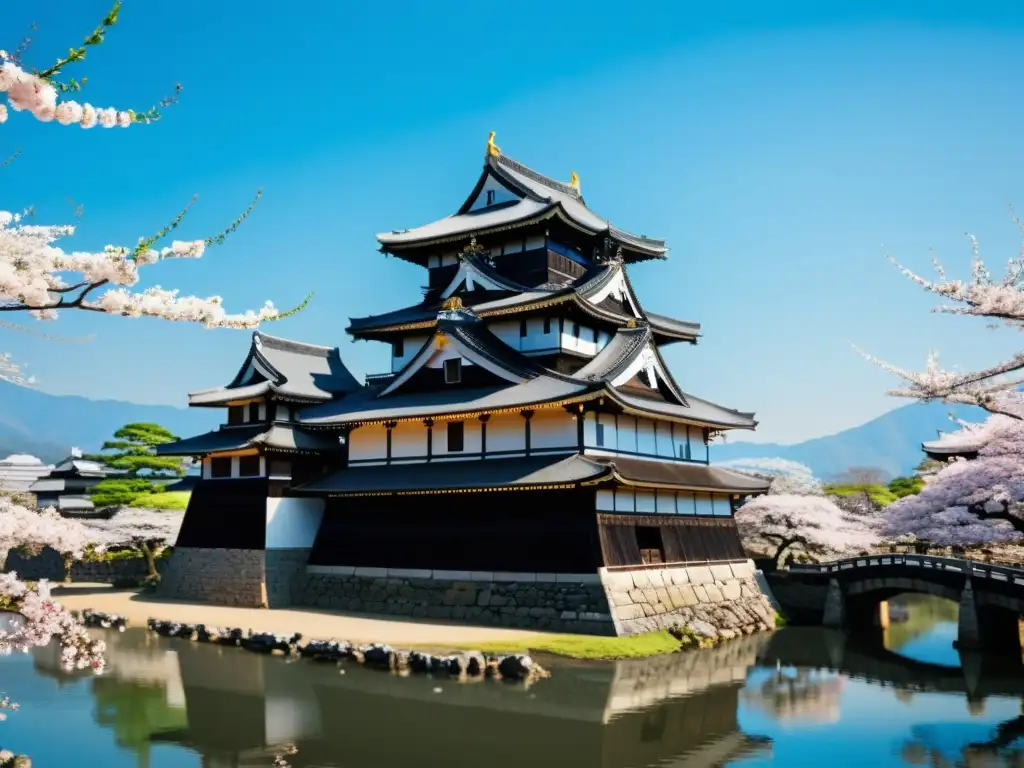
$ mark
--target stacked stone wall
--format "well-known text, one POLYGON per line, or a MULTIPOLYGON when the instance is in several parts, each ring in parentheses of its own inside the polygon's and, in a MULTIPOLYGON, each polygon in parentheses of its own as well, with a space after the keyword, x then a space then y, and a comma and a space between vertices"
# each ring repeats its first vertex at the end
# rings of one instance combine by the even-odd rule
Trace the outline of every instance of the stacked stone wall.
POLYGON ((774 628, 774 609, 757 584, 753 562, 746 561, 728 564, 621 570, 602 569, 601 576, 617 634, 628 635, 678 627, 689 627, 700 635, 716 639, 730 639, 740 635, 774 628))
MULTIPOLYGON (((71 577, 72 582, 100 583, 125 585, 136 584, 146 578, 148 571, 145 559, 140 557, 94 562, 79 561, 72 564, 71 577)), ((58 552, 46 547, 39 555, 29 556, 14 552, 8 553, 3 569, 4 573, 15 572, 20 578, 31 581, 46 579, 56 583, 65 579, 64 561, 58 552)), ((156 561, 158 573, 166 570, 167 560, 161 558, 156 561)))
POLYGON ((311 550, 307 548, 287 548, 283 549, 267 549, 265 555, 265 572, 268 608, 282 608, 302 604, 302 594, 306 581, 306 568, 311 550))
POLYGON ((157 596, 168 599, 196 602, 204 602, 237 607, 265 607, 267 603, 265 550, 179 547, 174 550, 157 590, 157 596))
POLYGON ((614 635, 614 627, 603 588, 596 574, 511 574, 374 568, 310 567, 296 591, 302 605, 309 607, 420 618, 449 619, 484 625, 603 635, 614 635))

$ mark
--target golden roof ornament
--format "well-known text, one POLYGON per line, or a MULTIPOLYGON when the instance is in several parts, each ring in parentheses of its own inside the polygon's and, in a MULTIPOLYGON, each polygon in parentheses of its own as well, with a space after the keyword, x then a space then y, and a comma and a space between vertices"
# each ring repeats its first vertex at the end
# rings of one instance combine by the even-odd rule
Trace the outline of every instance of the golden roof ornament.
POLYGON ((477 255, 488 254, 490 250, 477 243, 475 235, 472 235, 470 242, 463 251, 458 254, 461 259, 475 254, 477 255))
POLYGON ((580 191, 580 182, 578 174, 575 171, 571 171, 570 185, 578 194, 580 191))
POLYGON ((630 318, 627 322, 627 328, 634 329, 637 327, 637 322, 635 318, 630 318))
POLYGON ((487 146, 487 154, 490 156, 501 156, 501 149, 495 143, 496 131, 490 131, 487 146))
POLYGON ((447 311, 458 310, 464 308, 460 297, 456 296, 453 296, 444 301, 442 308, 447 311))

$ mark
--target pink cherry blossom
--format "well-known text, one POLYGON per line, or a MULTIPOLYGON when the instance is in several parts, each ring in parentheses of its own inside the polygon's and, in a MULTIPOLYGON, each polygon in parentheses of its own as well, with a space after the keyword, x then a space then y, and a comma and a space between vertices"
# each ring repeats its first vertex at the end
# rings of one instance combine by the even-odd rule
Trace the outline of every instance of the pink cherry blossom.
MULTIPOLYGON (((34 74, 25 71, 4 53, 0 53, 0 93, 6 93, 8 102, 15 111, 28 113, 43 122, 56 121, 63 125, 79 124, 84 128, 90 128, 98 124, 105 128, 118 126, 127 127, 132 121, 131 113, 110 108, 95 109, 89 104, 81 105, 71 100, 59 103, 57 90, 52 84, 34 74)), ((7 116, 6 106, 4 106, 0 122, 5 121, 7 116)))
POLYGON ((777 564, 786 550, 795 545, 812 555, 838 555, 866 550, 878 543, 879 520, 846 512, 825 495, 822 486, 808 467, 797 462, 776 458, 770 459, 736 460, 722 465, 739 472, 771 480, 768 494, 748 500, 734 515, 741 537, 748 542, 770 546, 775 549, 774 557, 777 564))
MULTIPOLYGON (((0 632, 0 655, 46 645, 58 636, 62 649, 62 662, 67 669, 92 669, 98 672, 103 670, 103 644, 92 639, 81 624, 67 611, 51 598, 48 582, 42 581, 34 585, 20 581, 15 573, 0 574, 0 605, 20 613, 25 618, 25 626, 8 633, 0 632)), ((0 553, 19 546, 34 552, 48 546, 60 552, 78 556, 91 544, 102 548, 108 537, 101 532, 89 530, 79 522, 62 518, 52 510, 34 512, 0 497, 0 553)))
POLYGON ((979 457, 969 460, 955 459, 925 479, 925 485, 920 493, 902 498, 887 507, 884 533, 888 536, 909 535, 939 546, 971 546, 1018 541, 1024 538, 1024 422, 1004 415, 992 415, 984 424, 964 426, 961 430, 944 435, 937 443, 958 448, 977 450, 979 457))

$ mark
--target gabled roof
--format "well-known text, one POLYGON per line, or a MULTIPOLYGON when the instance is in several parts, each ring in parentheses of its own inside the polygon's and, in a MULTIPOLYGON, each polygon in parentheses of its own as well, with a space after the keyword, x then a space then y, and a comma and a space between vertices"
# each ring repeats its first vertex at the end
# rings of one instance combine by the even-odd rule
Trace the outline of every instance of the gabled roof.
POLYGON ((652 331, 645 325, 621 330, 605 349, 589 364, 572 376, 549 370, 498 339, 473 312, 457 306, 458 299, 452 299, 451 308, 438 314, 437 334, 431 336, 400 372, 390 381, 337 401, 303 409, 299 416, 300 424, 321 427, 520 410, 544 406, 555 407, 604 398, 612 399, 627 412, 648 417, 663 418, 715 428, 754 428, 753 415, 730 410, 685 394, 677 387, 652 340, 652 331), (489 387, 467 388, 455 385, 434 391, 403 392, 404 384, 446 346, 453 345, 459 355, 509 383, 489 387), (641 397, 615 389, 635 374, 638 361, 657 372, 659 391, 668 393, 670 401, 641 397))
POLYGON ((491 291, 507 291, 517 293, 529 292, 534 289, 518 283, 498 273, 483 255, 479 253, 469 253, 461 256, 456 274, 446 287, 440 293, 440 299, 447 299, 464 286, 467 291, 472 291, 480 288, 491 291))
MULTIPOLYGON (((488 266, 482 266, 483 259, 475 256, 463 261, 466 272, 460 267, 459 277, 453 280, 441 295, 449 298, 465 280, 465 273, 480 273, 495 285, 501 285, 501 289, 466 293, 463 297, 477 316, 483 318, 515 314, 571 303, 590 316, 613 325, 622 325, 638 316, 624 314, 600 305, 609 290, 618 279, 623 280, 629 302, 638 309, 640 318, 645 318, 659 342, 682 340, 695 343, 700 334, 700 324, 644 312, 637 299, 622 264, 615 261, 595 269, 568 285, 550 285, 531 288, 519 286, 498 274, 488 266)), ((384 314, 350 319, 348 332, 355 336, 386 332, 410 331, 434 328, 440 302, 431 302, 412 306, 384 314)))
POLYGON ((201 390, 189 394, 189 404, 196 406, 221 406, 233 401, 242 401, 272 394, 281 399, 316 403, 359 390, 361 386, 344 365, 338 349, 296 342, 272 336, 256 331, 253 335, 250 349, 245 361, 232 381, 227 386, 201 390))
POLYGON ((161 456, 198 456, 214 453, 252 448, 266 448, 274 450, 293 452, 311 452, 334 451, 339 449, 339 442, 322 435, 312 435, 286 424, 275 423, 271 425, 263 424, 241 427, 224 427, 204 434, 157 446, 156 453, 161 456))
POLYGON ((124 470, 112 469, 99 462, 81 458, 77 455, 72 455, 59 462, 50 472, 50 476, 66 474, 84 477, 105 477, 109 475, 123 474, 124 470))
POLYGON ((453 242, 514 228, 556 217, 589 235, 604 235, 623 247, 625 259, 632 261, 665 257, 667 250, 664 241, 632 234, 616 227, 590 210, 576 187, 549 178, 504 155, 487 154, 481 175, 468 198, 454 215, 419 227, 377 234, 384 251, 400 254, 401 250, 429 245, 453 242), (484 208, 474 208, 474 203, 490 178, 512 193, 511 199, 484 208))

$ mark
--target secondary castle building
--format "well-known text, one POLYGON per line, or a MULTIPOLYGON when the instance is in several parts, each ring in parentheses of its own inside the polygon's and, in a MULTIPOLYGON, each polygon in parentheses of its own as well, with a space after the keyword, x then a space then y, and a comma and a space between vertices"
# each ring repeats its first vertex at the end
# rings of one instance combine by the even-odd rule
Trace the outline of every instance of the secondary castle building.
POLYGON ((226 408, 226 423, 217 431, 159 448, 161 453, 202 456, 203 475, 189 507, 164 589, 184 597, 226 596, 211 575, 229 567, 252 576, 234 581, 227 598, 238 602, 315 605, 598 631, 636 631, 637 621, 685 607, 658 599, 655 589, 708 583, 711 596, 747 590, 753 578, 732 515, 741 499, 766 489, 762 481, 711 466, 708 445, 719 432, 754 429, 754 416, 689 394, 672 376, 660 351, 666 344, 698 342, 700 325, 649 312, 640 302, 627 273, 635 264, 666 259, 665 242, 619 229, 586 206, 575 172, 569 184, 550 179, 501 154, 491 138, 481 174, 460 207, 441 221, 377 235, 381 250, 426 271, 422 300, 379 315, 351 319, 350 335, 390 345, 391 369, 358 383, 342 363, 337 349, 315 347, 255 333, 246 361, 228 386, 190 394, 191 406, 226 408), (660 575, 648 600, 634 586, 634 571, 660 575))

